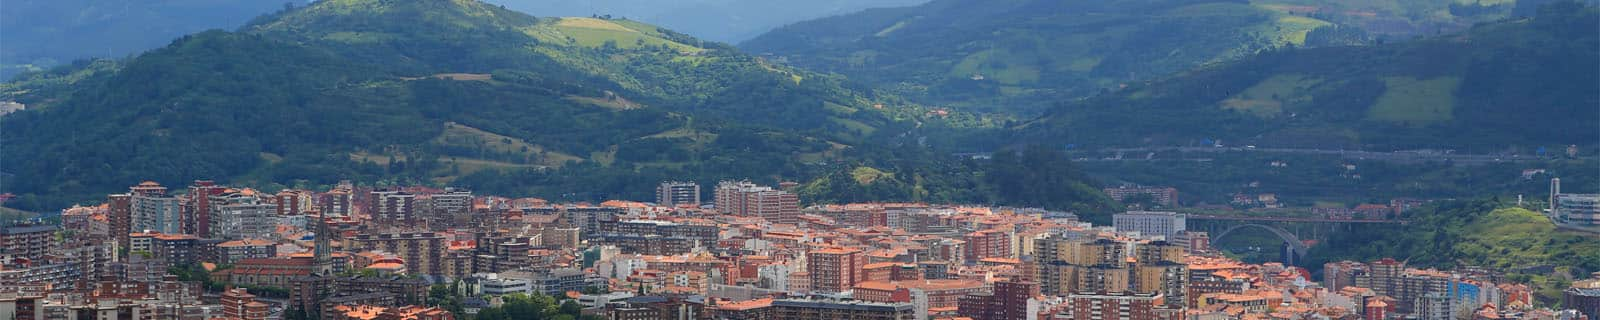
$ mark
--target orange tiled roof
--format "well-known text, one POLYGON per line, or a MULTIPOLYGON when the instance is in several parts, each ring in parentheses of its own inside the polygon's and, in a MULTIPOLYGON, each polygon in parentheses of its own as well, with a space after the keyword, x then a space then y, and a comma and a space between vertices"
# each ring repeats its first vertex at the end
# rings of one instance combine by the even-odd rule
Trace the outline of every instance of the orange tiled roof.
POLYGON ((720 303, 715 307, 720 310, 739 311, 770 307, 774 299, 768 298, 763 299, 750 300, 725 303, 720 303))
POLYGON ((385 270, 401 270, 405 268, 405 264, 390 262, 381 262, 379 263, 374 263, 367 266, 366 269, 385 270))

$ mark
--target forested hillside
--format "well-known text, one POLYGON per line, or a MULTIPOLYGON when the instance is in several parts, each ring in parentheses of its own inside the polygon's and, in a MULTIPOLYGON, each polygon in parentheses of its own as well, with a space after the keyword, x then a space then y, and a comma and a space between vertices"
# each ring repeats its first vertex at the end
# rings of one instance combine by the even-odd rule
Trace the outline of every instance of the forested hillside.
POLYGON ((1331 149, 1393 150, 1398 149, 1455 149, 1480 153, 1533 149, 1539 146, 1596 145, 1595 128, 1600 128, 1600 76, 1592 71, 1600 68, 1593 54, 1600 51, 1600 34, 1594 28, 1600 21, 1596 8, 1573 2, 1559 2, 1541 9, 1537 17, 1480 25, 1464 33, 1383 45, 1271 51, 1245 60, 1197 69, 1081 101, 1062 102, 1041 119, 1018 126, 1024 136, 1045 143, 1091 146, 1196 145, 1205 140, 1220 140, 1228 144, 1331 149))
POLYGON ((1467 4, 1446 0, 1401 1, 1243 0, 1078 0, 1056 1, 1020 0, 940 0, 914 7, 877 9, 790 25, 743 43, 741 47, 754 53, 769 53, 797 66, 838 73, 893 89, 897 93, 931 104, 960 106, 977 111, 1035 115, 1055 101, 1078 98, 1205 65, 1247 57, 1263 50, 1287 47, 1354 45, 1406 39, 1416 35, 1460 31, 1475 22, 1492 21, 1512 14, 1512 3, 1467 4))
MULTIPOLYGON (((5 191, 21 195, 11 206, 48 210, 103 196, 146 179, 179 186, 198 178, 267 187, 326 185, 344 179, 383 184, 459 185, 499 194, 540 196, 567 200, 650 199, 650 190, 658 181, 752 178, 769 184, 782 180, 808 181, 838 166, 879 165, 903 156, 937 162, 956 160, 924 151, 884 152, 878 146, 915 145, 901 134, 944 121, 918 106, 839 78, 772 64, 723 45, 705 44, 687 35, 629 20, 594 18, 538 18, 472 0, 330 0, 256 19, 238 32, 213 31, 182 37, 170 45, 129 60, 86 63, 28 75, 0 86, 0 100, 17 100, 31 108, 5 117, 5 153, 31 155, 5 157, 5 191)), ((981 183, 983 166, 966 166, 960 172, 930 172, 927 180, 981 183)), ((992 194, 948 195, 939 199, 987 201, 992 194)), ((883 196, 895 200, 923 199, 908 191, 883 196)), ((1078 201, 1099 201, 1086 194, 1078 201)))

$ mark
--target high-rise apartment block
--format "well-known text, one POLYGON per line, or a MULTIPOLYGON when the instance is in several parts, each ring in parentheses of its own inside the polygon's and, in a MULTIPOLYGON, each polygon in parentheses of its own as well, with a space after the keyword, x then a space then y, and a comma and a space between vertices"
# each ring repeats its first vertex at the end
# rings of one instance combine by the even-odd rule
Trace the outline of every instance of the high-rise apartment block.
POLYGON ((188 193, 184 195, 182 211, 183 217, 183 232, 188 234, 201 235, 211 235, 211 219, 214 210, 211 206, 211 197, 221 194, 228 189, 209 180, 196 180, 188 189, 188 193))
POLYGON ((406 223, 414 221, 416 217, 414 213, 416 207, 414 203, 416 195, 407 192, 396 190, 380 190, 370 192, 369 207, 366 213, 370 215, 372 219, 381 223, 406 223))
POLYGON ((761 217, 777 223, 790 223, 796 221, 800 213, 798 197, 792 193, 763 186, 758 186, 747 181, 737 182, 726 181, 719 183, 715 193, 716 207, 720 213, 736 215, 761 217))
POLYGON ((43 258, 50 247, 54 234, 58 228, 53 225, 14 225, 16 226, 0 227, 0 258, 6 257, 25 258, 31 260, 38 260, 43 258))
POLYGON ((130 188, 131 228, 135 231, 143 231, 147 230, 164 233, 183 233, 181 207, 180 199, 168 195, 166 188, 155 182, 147 181, 130 188))
POLYGON ((254 190, 246 189, 239 189, 208 197, 210 212, 210 234, 205 235, 213 238, 230 239, 268 239, 272 237, 276 227, 275 218, 278 211, 277 204, 263 199, 254 190))
POLYGON ((693 182, 664 182, 659 185, 656 191, 656 201, 658 205, 670 207, 687 206, 697 207, 701 205, 701 190, 699 185, 693 182))
POLYGON ((1143 243, 1131 243, 1107 239, 1078 239, 1056 235, 1035 239, 1035 266, 1036 278, 1044 294, 1062 296, 1073 294, 1118 294, 1123 293, 1156 294, 1169 298, 1164 300, 1164 307, 1181 308, 1187 303, 1185 298, 1189 277, 1184 259, 1186 250, 1184 246, 1162 241, 1143 243))
POLYGON ((807 270, 812 288, 814 292, 840 293, 848 291, 861 281, 862 277, 860 273, 866 261, 864 254, 860 250, 851 248, 823 248, 810 251, 807 255, 807 270))
POLYGON ((1010 281, 995 282, 991 293, 973 293, 961 298, 958 304, 958 314, 976 320, 1026 320, 1039 312, 1037 301, 1030 301, 1038 292, 1038 285, 1032 282, 1010 281))
POLYGON ((1124 202, 1141 197, 1147 197, 1150 202, 1161 207, 1175 207, 1178 203, 1178 193, 1177 189, 1169 187, 1129 186, 1120 186, 1118 187, 1106 188, 1102 190, 1106 195, 1116 201, 1124 202))
POLYGON ((1168 240, 1173 239, 1180 233, 1186 230, 1186 214, 1170 212, 1132 211, 1113 215, 1113 225, 1118 232, 1138 232, 1144 236, 1161 236, 1168 240))
POLYGON ((429 232, 419 233, 395 233, 361 234, 349 239, 348 248, 367 251, 376 250, 397 254, 404 260, 409 274, 422 275, 440 275, 444 274, 443 258, 448 244, 444 237, 438 234, 429 232))

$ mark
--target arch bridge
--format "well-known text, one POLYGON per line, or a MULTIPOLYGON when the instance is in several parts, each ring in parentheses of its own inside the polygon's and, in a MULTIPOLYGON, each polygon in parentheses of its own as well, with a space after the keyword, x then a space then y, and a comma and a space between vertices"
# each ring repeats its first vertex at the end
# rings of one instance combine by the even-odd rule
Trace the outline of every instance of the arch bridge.
POLYGON ((1246 228, 1255 228, 1268 231, 1284 241, 1292 256, 1285 256, 1285 265, 1295 265, 1296 262, 1303 261, 1307 253, 1308 248, 1302 240, 1295 234, 1289 231, 1279 227, 1263 224, 1247 223, 1245 224, 1238 224, 1227 227, 1221 231, 1211 236, 1211 242, 1217 242, 1238 230, 1246 228))

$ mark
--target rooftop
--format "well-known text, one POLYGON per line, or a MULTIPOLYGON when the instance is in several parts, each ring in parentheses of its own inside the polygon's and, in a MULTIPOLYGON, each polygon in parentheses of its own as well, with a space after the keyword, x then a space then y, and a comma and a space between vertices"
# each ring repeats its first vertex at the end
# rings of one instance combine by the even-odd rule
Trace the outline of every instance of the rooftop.
POLYGON ((719 304, 715 307, 720 310, 739 311, 763 308, 771 306, 775 300, 770 298, 764 298, 766 299, 761 299, 722 303, 719 304))
POLYGON ((53 225, 34 225, 32 226, 15 226, 0 228, 0 234, 7 234, 5 235, 14 234, 34 233, 45 232, 53 232, 58 228, 53 225))
POLYGON ((276 244, 276 242, 258 239, 242 239, 240 240, 234 240, 221 243, 216 246, 219 247, 235 247, 258 246, 267 246, 276 244))

